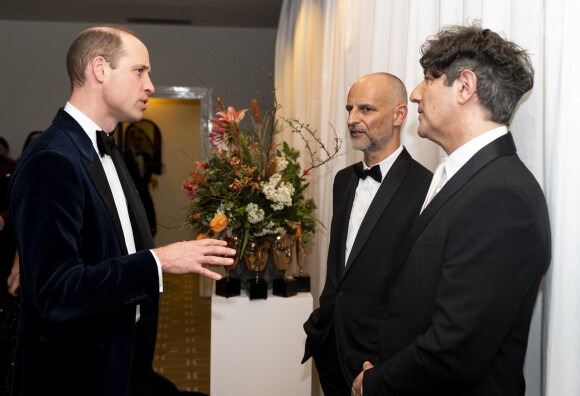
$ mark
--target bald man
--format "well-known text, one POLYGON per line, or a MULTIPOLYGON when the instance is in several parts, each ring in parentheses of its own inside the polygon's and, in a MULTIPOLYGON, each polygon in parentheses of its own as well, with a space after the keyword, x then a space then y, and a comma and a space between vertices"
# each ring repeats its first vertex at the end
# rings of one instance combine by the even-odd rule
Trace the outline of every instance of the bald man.
POLYGON ((388 284, 400 264, 395 261, 397 249, 419 213, 432 177, 431 173, 412 158, 400 142, 401 127, 407 115, 407 93, 404 85, 396 76, 386 73, 376 73, 361 77, 351 88, 347 99, 348 125, 353 149, 363 151, 363 161, 339 171, 334 180, 333 195, 333 216, 327 266, 326 284, 320 297, 320 307, 313 312, 304 327, 308 337, 303 362, 313 356, 325 395, 350 395, 353 381, 363 369, 363 362, 373 362, 378 354, 377 342, 378 334, 385 322, 384 298, 388 284))

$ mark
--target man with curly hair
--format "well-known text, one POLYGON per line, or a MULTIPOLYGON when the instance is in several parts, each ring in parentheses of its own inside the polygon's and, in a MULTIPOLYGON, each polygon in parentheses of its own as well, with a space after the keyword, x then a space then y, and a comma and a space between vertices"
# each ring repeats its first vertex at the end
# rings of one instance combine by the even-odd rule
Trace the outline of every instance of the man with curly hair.
POLYGON ((507 127, 520 98, 533 86, 533 70, 530 59, 524 50, 490 30, 475 26, 454 26, 443 29, 423 45, 421 62, 425 77, 409 98, 418 105, 419 121, 418 134, 440 145, 447 155, 436 171, 419 217, 400 247, 399 255, 404 260, 380 306, 385 313, 378 322, 378 353, 375 360, 364 362, 363 370, 354 381, 352 394, 369 396, 422 395, 516 396, 525 394, 523 367, 532 312, 541 280, 550 262, 551 252, 550 228, 545 198, 537 181, 517 156, 514 141, 507 127))

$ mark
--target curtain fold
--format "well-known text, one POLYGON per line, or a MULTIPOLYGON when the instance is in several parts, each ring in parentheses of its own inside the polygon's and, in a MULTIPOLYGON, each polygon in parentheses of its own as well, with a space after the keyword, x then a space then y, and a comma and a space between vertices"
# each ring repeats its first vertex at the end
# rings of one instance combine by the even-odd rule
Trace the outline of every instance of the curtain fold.
MULTIPOLYGON (((554 396, 578 394, 580 390, 580 377, 572 373, 580 364, 580 287, 580 250, 574 242, 580 240, 578 205, 580 194, 580 177, 572 173, 580 166, 580 133, 573 128, 571 106, 578 83, 570 68, 578 64, 577 45, 580 34, 574 23, 580 16, 579 5, 573 0, 432 0, 372 0, 357 2, 342 0, 284 0, 276 45, 275 81, 283 116, 295 116, 314 127, 323 141, 332 144, 335 132, 343 141, 343 155, 312 172, 309 192, 318 204, 316 215, 328 228, 319 227, 314 240, 309 243, 307 265, 312 278, 312 293, 316 302, 324 284, 331 215, 333 176, 342 168, 361 159, 363 155, 351 148, 346 126, 346 99, 350 86, 364 74, 386 70, 402 79, 409 92, 424 78, 419 62, 421 44, 445 25, 478 22, 529 50, 535 70, 535 86, 519 106, 510 125, 521 158, 546 191, 553 229, 554 243, 553 261, 546 282, 546 306, 540 291, 533 319, 525 370, 529 396, 554 396)), ((417 136, 417 105, 409 103, 409 114, 404 125, 401 138, 411 155, 428 168, 433 169, 445 153, 433 143, 417 136)), ((281 138, 301 150, 303 166, 307 163, 301 139, 285 130, 281 138)))
POLYGON ((552 264, 546 277, 546 288, 544 330, 544 380, 543 387, 545 396, 570 396, 580 394, 580 377, 577 372, 580 362, 580 249, 577 244, 580 239, 580 178, 577 173, 580 168, 580 133, 574 112, 578 107, 577 97, 579 86, 575 68, 580 60, 578 49, 580 33, 577 23, 580 13, 580 5, 575 0, 561 1, 547 1, 543 19, 543 31, 546 45, 544 82, 545 94, 545 116, 546 190, 552 225, 552 264))

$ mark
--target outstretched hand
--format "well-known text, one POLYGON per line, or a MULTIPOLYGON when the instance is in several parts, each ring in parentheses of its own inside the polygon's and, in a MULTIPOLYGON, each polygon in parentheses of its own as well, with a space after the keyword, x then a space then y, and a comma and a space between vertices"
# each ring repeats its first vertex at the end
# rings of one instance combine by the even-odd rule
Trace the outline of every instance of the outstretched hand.
POLYGON ((223 265, 225 266, 233 264, 233 259, 225 256, 232 256, 236 254, 235 249, 227 248, 227 242, 222 240, 210 239, 179 242, 159 248, 153 250, 157 256, 160 262, 162 271, 166 273, 177 274, 196 273, 211 279, 216 280, 221 279, 221 275, 206 268, 205 265, 223 265))

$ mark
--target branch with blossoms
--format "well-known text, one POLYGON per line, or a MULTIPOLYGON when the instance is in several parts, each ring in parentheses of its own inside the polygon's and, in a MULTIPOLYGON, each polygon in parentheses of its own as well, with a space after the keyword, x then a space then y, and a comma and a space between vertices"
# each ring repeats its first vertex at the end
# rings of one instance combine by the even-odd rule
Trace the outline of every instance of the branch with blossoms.
POLYGON ((303 175, 309 175, 311 170, 319 167, 330 161, 338 155, 342 145, 342 139, 338 138, 335 128, 331 125, 331 128, 333 132, 335 144, 332 152, 328 150, 326 146, 316 134, 316 131, 308 124, 302 122, 296 118, 287 118, 281 117, 291 128, 292 133, 295 133, 299 135, 305 143, 305 146, 309 153, 310 159, 310 167, 303 170, 303 175), (321 158, 317 151, 313 150, 310 144, 310 139, 304 135, 307 134, 318 143, 318 145, 325 153, 325 159, 321 158))

